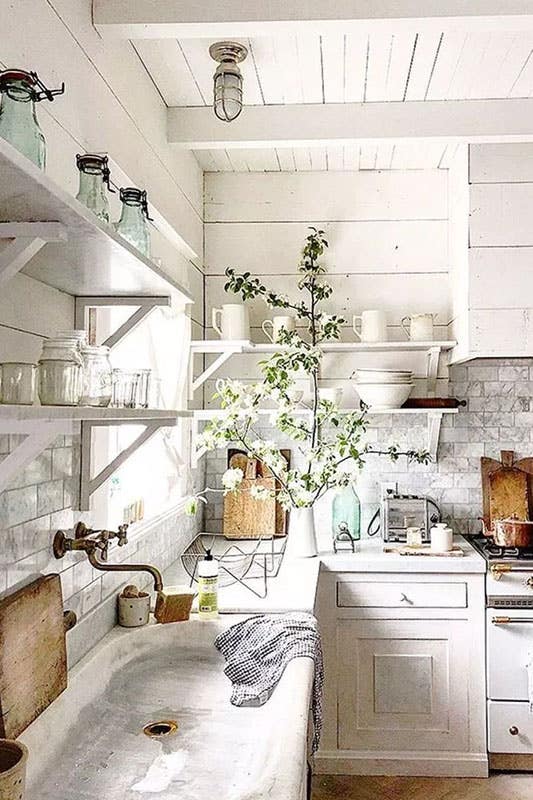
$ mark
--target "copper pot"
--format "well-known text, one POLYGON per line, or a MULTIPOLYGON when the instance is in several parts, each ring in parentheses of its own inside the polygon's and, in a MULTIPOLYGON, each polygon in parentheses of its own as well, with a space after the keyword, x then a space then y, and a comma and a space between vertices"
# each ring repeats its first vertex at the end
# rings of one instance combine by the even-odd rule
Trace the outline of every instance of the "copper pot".
POLYGON ((492 531, 487 528, 483 520, 484 534, 487 536, 493 538, 495 544, 501 547, 516 548, 533 548, 533 521, 510 519, 494 520, 492 531))

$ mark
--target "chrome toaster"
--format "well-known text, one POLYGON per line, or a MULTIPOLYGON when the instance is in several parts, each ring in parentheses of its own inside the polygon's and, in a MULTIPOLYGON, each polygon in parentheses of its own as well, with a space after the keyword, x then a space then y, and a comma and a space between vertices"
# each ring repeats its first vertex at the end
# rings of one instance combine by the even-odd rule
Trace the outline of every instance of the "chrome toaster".
POLYGON ((422 542, 429 542, 429 532, 432 525, 439 520, 439 516, 433 503, 427 497, 403 494, 387 493, 381 500, 381 528, 383 540, 387 542, 405 542, 407 537, 407 527, 419 527, 422 532, 422 542))

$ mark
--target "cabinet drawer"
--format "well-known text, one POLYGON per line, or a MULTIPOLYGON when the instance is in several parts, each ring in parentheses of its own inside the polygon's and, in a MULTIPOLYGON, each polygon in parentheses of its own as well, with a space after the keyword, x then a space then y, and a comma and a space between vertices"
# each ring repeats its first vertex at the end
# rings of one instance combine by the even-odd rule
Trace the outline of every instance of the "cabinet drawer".
POLYGON ((342 608, 369 607, 378 608, 467 608, 467 583, 443 583, 411 581, 397 582, 375 580, 377 581, 337 581, 337 607, 342 608))
POLYGON ((529 711, 529 702, 488 701, 489 753, 524 753, 533 754, 533 715, 529 711))

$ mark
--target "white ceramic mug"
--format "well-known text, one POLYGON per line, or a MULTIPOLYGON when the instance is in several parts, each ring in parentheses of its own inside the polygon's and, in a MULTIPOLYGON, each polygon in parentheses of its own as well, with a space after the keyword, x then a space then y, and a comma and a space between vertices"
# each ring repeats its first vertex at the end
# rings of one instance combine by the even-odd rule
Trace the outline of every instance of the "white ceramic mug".
POLYGON ((407 336, 412 341, 433 341, 434 336, 434 332, 433 328, 435 319, 437 315, 430 313, 425 313, 421 314, 416 314, 405 316, 401 321, 401 325, 407 336))
POLYGON ((357 337, 363 342, 383 342, 387 340, 387 327, 386 316, 384 312, 380 310, 367 310, 358 315, 353 315, 353 330, 357 337), (359 320, 361 323, 361 328, 360 333, 357 329, 356 325, 359 320))
POLYGON ((282 328, 289 332, 296 330, 295 329, 295 322, 294 317, 290 316, 276 315, 273 320, 267 319, 262 322, 262 329, 269 340, 273 343, 277 342, 282 328))
POLYGON ((227 340, 244 340, 248 341, 250 338, 250 329, 248 308, 242 304, 239 303, 235 304, 225 304, 220 308, 212 308, 212 326, 222 339, 227 340))

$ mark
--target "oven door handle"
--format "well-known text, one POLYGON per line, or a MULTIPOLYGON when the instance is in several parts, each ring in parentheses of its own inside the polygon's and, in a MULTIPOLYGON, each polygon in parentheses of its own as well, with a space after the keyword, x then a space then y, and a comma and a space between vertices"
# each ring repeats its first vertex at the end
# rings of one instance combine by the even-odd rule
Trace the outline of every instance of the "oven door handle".
POLYGON ((496 625, 517 624, 533 624, 533 617, 518 617, 498 616, 494 616, 491 620, 492 624, 496 625))

